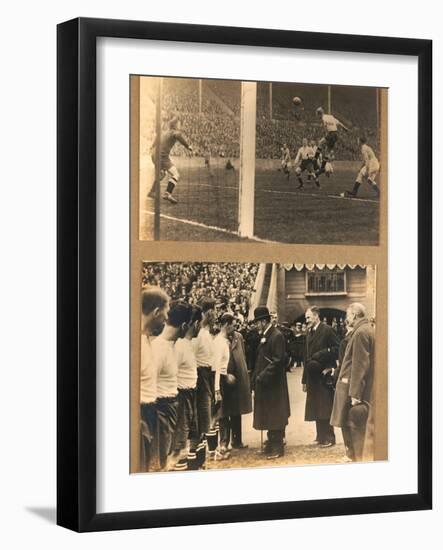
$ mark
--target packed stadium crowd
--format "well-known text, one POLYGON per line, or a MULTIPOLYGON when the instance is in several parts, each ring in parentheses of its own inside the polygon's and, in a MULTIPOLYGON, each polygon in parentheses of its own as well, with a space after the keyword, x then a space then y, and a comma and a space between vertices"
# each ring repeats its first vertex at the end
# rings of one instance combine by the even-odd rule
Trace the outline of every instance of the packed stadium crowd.
MULTIPOLYGON (((183 117, 183 132, 192 144, 195 155, 203 157, 208 154, 230 158, 235 158, 239 156, 240 144, 240 130, 238 120, 227 115, 223 116, 215 115, 210 117, 205 115, 193 114, 183 117)), ((184 152, 182 147, 176 146, 172 153, 180 155, 184 152)))
MULTIPOLYGON (((201 101, 200 106, 197 80, 188 79, 166 79, 163 95, 163 109, 167 120, 172 112, 181 115, 183 132, 192 144, 195 155, 203 157, 208 154, 217 157, 238 158, 240 150, 240 86, 239 82, 203 81, 201 101)), ((274 87, 272 119, 269 115, 269 92, 265 83, 259 83, 257 98, 256 157, 266 159, 279 158, 282 144, 286 143, 294 154, 300 146, 303 138, 319 141, 323 134, 323 129, 315 115, 315 109, 320 104, 325 104, 326 98, 324 88, 304 85, 306 97, 303 101, 303 108, 294 113, 290 96, 293 88, 282 85, 274 87)), ((374 107, 365 96, 362 100, 368 104, 368 109, 363 109, 355 102, 350 101, 342 87, 337 87, 334 91, 336 109, 334 114, 353 124, 350 132, 341 134, 341 138, 336 148, 336 158, 342 160, 360 160, 360 152, 357 143, 358 136, 364 133, 370 142, 376 145, 376 125, 374 107)), ((173 156, 181 156, 185 154, 185 149, 177 144, 172 151, 173 156)))
POLYGON ((183 263, 151 263, 147 262, 143 264, 142 283, 143 288, 150 285, 159 286, 166 291, 172 300, 182 299, 193 305, 197 304, 205 297, 215 300, 218 312, 235 312, 236 316, 246 320, 248 316, 251 299, 258 270, 258 264, 248 263, 199 263, 195 262, 183 263))

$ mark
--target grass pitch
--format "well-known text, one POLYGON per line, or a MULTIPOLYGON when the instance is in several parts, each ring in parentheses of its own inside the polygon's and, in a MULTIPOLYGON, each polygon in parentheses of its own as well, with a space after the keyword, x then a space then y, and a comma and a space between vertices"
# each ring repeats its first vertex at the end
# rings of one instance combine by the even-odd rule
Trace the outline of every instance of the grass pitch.
MULTIPOLYGON (((352 188, 360 163, 345 163, 335 162, 333 175, 329 179, 323 174, 320 179, 321 189, 317 187, 304 176, 304 188, 297 190, 298 182, 293 172, 288 180, 277 168, 256 169, 255 214, 255 235, 258 240, 304 244, 328 244, 377 245, 379 238, 379 201, 367 184, 361 184, 358 200, 341 198, 340 193, 352 188)), ((221 166, 213 167, 210 174, 202 160, 200 165, 185 159, 177 159, 177 165, 182 177, 174 194, 179 201, 177 206, 161 199, 161 239, 176 241, 243 241, 237 234, 238 226, 238 170, 226 170, 221 166)), ((141 239, 152 239, 154 201, 147 198, 142 201, 141 224, 141 239)))

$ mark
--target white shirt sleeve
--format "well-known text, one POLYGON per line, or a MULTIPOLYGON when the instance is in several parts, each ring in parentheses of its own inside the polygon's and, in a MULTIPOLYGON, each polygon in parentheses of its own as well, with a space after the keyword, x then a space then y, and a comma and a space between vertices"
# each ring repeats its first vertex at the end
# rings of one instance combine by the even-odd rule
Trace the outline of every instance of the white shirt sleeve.
POLYGON ((300 147, 299 149, 296 156, 294 163, 294 164, 298 164, 300 160, 301 156, 301 151, 302 151, 300 147))
POLYGON ((215 339, 214 344, 214 355, 215 377, 215 391, 220 391, 220 376, 227 374, 228 365, 229 361, 229 346, 225 338, 220 336, 215 339))

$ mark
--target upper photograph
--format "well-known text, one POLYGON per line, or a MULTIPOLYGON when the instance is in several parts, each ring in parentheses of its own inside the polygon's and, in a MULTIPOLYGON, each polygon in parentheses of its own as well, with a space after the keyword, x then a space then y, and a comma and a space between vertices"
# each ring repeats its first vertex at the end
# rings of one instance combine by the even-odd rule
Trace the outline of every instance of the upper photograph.
POLYGON ((131 76, 132 200, 139 203, 139 236, 140 240, 259 242, 328 245, 378 245, 380 229, 380 198, 386 191, 386 176, 380 182, 380 172, 387 174, 381 160, 386 158, 386 149, 387 90, 379 88, 321 84, 266 82, 139 76, 131 76))

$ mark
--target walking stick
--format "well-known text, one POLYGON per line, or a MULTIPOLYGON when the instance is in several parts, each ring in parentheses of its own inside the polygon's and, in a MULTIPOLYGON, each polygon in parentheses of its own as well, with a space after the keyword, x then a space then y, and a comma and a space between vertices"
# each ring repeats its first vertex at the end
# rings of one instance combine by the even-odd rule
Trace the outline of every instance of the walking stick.
POLYGON ((261 453, 265 452, 263 450, 263 430, 261 430, 261 453))

